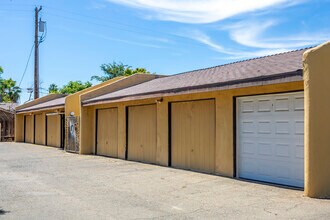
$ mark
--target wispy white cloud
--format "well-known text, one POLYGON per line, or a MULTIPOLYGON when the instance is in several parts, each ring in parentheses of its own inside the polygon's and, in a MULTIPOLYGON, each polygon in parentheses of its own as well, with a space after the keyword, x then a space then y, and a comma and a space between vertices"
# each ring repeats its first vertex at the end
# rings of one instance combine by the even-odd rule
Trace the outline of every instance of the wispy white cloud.
POLYGON ((192 30, 187 33, 179 34, 181 36, 189 38, 206 45, 212 49, 218 52, 223 53, 228 53, 228 51, 221 45, 212 40, 211 37, 204 33, 200 31, 196 30, 192 30))
POLYGON ((92 4, 91 8, 94 9, 103 9, 107 7, 108 6, 104 3, 92 2, 92 4))
POLYGON ((194 40, 208 47, 213 50, 226 55, 227 58, 232 59, 248 58, 284 52, 295 49, 318 44, 330 38, 327 33, 303 33, 292 35, 270 35, 270 30, 280 24, 278 20, 272 19, 265 20, 260 14, 268 12, 276 8, 290 7, 310 1, 308 0, 179 0, 116 0, 108 0, 106 1, 117 3, 142 10, 146 10, 150 13, 144 13, 145 18, 171 21, 195 24, 211 23, 227 19, 234 16, 243 15, 242 19, 238 22, 225 27, 221 29, 222 33, 228 33, 231 45, 235 43, 235 48, 228 46, 228 41, 225 41, 227 45, 217 43, 220 42, 214 34, 208 35, 204 32, 195 30, 187 32, 183 36, 194 40), (254 16, 255 20, 251 20, 249 16, 251 12, 258 12, 259 16, 254 16))
POLYGON ((289 48, 266 48, 255 50, 241 50, 225 48, 224 46, 211 39, 211 37, 204 33, 196 30, 193 30, 188 33, 184 34, 179 34, 181 35, 194 40, 207 46, 211 49, 217 52, 227 55, 226 57, 221 59, 240 59, 256 57, 268 55, 272 54, 281 53, 290 50, 289 48))
POLYGON ((225 30, 229 31, 229 34, 232 40, 239 44, 247 47, 268 49, 291 48, 298 48, 318 44, 330 38, 330 35, 325 33, 314 33, 310 34, 302 33, 297 33, 293 36, 269 37, 266 36, 267 31, 274 26, 278 25, 280 23, 275 20, 267 20, 265 21, 255 21, 241 22, 222 28, 225 30))
POLYGON ((227 45, 219 44, 217 39, 213 36, 213 38, 204 32, 194 30, 186 31, 185 34, 181 35, 194 40, 207 46, 213 50, 226 55, 225 59, 241 59, 262 56, 284 52, 300 48, 317 45, 330 39, 330 32, 296 33, 293 35, 286 35, 277 36, 270 32, 269 31, 277 25, 282 25, 279 21, 274 19, 270 20, 256 21, 257 20, 243 21, 232 24, 226 26, 222 26, 219 30, 219 37, 222 34, 227 32, 232 42, 236 43, 235 49, 229 46, 227 41, 227 45))
POLYGON ((146 16, 161 20, 173 21, 185 23, 210 23, 226 19, 239 14, 269 9, 270 7, 279 6, 283 7, 301 3, 307 0, 179 0, 128 0, 108 0, 108 1, 136 8, 148 10, 153 13, 146 16))

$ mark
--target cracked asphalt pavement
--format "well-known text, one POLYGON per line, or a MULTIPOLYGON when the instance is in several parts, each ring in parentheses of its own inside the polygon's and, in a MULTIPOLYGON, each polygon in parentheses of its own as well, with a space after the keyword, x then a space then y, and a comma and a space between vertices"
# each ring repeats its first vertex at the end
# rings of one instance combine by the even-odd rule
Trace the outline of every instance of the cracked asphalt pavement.
POLYGON ((65 152, 56 148, 20 143, 0 143, 0 218, 11 219, 134 219, 276 219, 330 219, 330 200, 311 199, 303 196, 303 192, 298 190, 204 174, 188 171, 104 157, 80 155, 65 152))

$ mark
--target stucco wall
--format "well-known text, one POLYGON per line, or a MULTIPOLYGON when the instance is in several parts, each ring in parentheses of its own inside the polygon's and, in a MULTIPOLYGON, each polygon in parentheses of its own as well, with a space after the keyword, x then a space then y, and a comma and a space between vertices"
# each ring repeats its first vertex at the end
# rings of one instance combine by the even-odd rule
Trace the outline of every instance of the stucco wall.
POLYGON ((190 94, 162 97, 162 101, 159 101, 161 97, 142 100, 106 104, 102 104, 83 107, 83 114, 81 118, 82 122, 82 136, 80 153, 85 154, 90 154, 94 153, 95 145, 95 113, 96 109, 114 107, 118 107, 118 158, 125 158, 126 144, 126 106, 157 103, 157 164, 161 165, 168 166, 168 148, 169 144, 168 111, 168 106, 170 102, 188 100, 193 100, 214 98, 216 102, 216 159, 215 170, 216 174, 226 176, 233 177, 235 173, 234 156, 234 102, 236 96, 252 95, 274 93, 282 92, 299 91, 303 91, 303 81, 286 83, 251 87, 236 89, 190 94))
MULTIPOLYGON (((45 144, 46 142, 46 130, 45 126, 46 116, 47 113, 56 113, 63 112, 65 108, 57 108, 59 109, 47 110, 42 110, 26 113, 20 113, 15 115, 15 141, 18 142, 23 142, 24 140, 24 116, 31 115, 33 119, 35 114, 36 115, 42 115, 42 122, 41 126, 36 126, 36 134, 40 136, 40 144, 45 144)), ((33 140, 34 132, 34 120, 32 120, 32 124, 30 128, 32 137, 28 137, 27 139, 29 139, 29 138, 33 140)))
POLYGON ((22 115, 16 114, 15 117, 15 142, 23 142, 24 140, 24 116, 22 115))
POLYGON ((118 90, 136 85, 145 82, 152 80, 158 77, 163 77, 158 75, 150 74, 136 74, 126 77, 121 77, 117 78, 116 77, 117 81, 115 81, 83 94, 81 94, 81 101, 82 101, 96 97, 106 94, 111 93, 118 90))
POLYGON ((330 97, 330 42, 329 42, 305 52, 303 57, 304 69, 305 104, 305 195, 312 197, 317 197, 321 198, 325 197, 330 198, 330 97))
POLYGON ((68 116, 69 116, 71 112, 73 112, 75 116, 80 116, 81 112, 80 105, 81 107, 81 95, 97 90, 101 88, 109 85, 121 79, 126 78, 124 77, 119 77, 112 79, 93 86, 91 87, 75 93, 66 97, 65 102, 65 115, 68 116))
MULTIPOLYGON (((74 94, 66 98, 66 104, 65 109, 67 117, 71 111, 75 111, 75 115, 81 115, 80 120, 80 147, 80 153, 85 154, 89 154, 94 153, 95 137, 95 108, 81 108, 81 101, 116 91, 154 79, 161 76, 150 74, 135 74, 128 77, 118 77, 100 84, 87 91, 83 90, 84 92, 74 94)), ((118 122, 118 157, 124 159, 125 157, 126 131, 126 122, 120 119, 118 122)), ((118 105, 118 118, 126 118, 125 107, 122 103, 118 105)))

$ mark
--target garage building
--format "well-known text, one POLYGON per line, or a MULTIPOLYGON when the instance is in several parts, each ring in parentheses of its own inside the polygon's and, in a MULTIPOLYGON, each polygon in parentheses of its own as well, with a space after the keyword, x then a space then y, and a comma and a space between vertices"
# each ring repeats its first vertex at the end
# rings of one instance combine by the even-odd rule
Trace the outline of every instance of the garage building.
MULTIPOLYGON (((304 49, 222 65, 164 77, 156 77, 134 83, 123 83, 119 86, 99 88, 74 98, 74 101, 66 99, 65 109, 72 108, 66 114, 80 112, 79 153, 100 155, 194 171, 300 188, 304 188, 305 195, 319 198, 330 197, 330 159, 329 135, 330 125, 330 99, 326 98, 330 88, 329 70, 330 42, 314 48, 304 49)), ((17 133, 24 134, 24 141, 35 141, 35 131, 24 132, 20 125, 17 133)), ((19 124, 26 120, 25 127, 35 126, 35 117, 29 119, 30 112, 25 112, 25 120, 16 120, 19 124)))
POLYGON ((83 146, 84 152, 142 162, 161 165, 207 173, 222 175, 297 187, 304 187, 304 96, 302 56, 306 49, 295 51, 188 72, 153 80, 131 87, 83 101, 83 108, 95 113, 88 124, 93 130, 94 137, 89 143, 83 146))
POLYGON ((65 120, 64 115, 65 95, 50 95, 20 106, 16 110, 16 121, 17 125, 16 134, 16 141, 49 146, 61 148, 64 148, 65 132, 65 120))

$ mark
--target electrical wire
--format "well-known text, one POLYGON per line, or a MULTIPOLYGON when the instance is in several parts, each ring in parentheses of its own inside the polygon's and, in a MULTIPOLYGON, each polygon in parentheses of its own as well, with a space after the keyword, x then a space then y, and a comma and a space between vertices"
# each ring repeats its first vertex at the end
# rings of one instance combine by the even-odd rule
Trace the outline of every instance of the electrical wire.
MULTIPOLYGON (((70 17, 57 14, 56 13, 48 12, 47 15, 54 16, 58 18, 61 18, 69 20, 86 24, 91 24, 95 26, 106 27, 104 28, 114 29, 127 32, 138 34, 144 36, 150 37, 151 35, 152 34, 140 31, 131 30, 118 27, 112 25, 102 24, 94 22, 86 21, 70 17)), ((163 35, 165 34, 169 36, 170 37, 176 37, 175 41, 181 42, 179 43, 194 47, 203 47, 205 46, 198 42, 196 43, 198 44, 192 44, 188 42, 189 38, 182 36, 174 34, 166 33, 162 33, 163 35)), ((158 32, 154 30, 153 32, 158 32)))
POLYGON ((1 7, 0 12, 31 12, 31 10, 17 9, 6 9, 2 8, 1 7))
POLYGON ((49 15, 58 17, 66 19, 73 21, 84 23, 86 23, 99 26, 106 27, 119 30, 125 31, 133 33, 137 33, 140 34, 145 35, 147 34, 139 31, 130 30, 121 28, 119 28, 114 26, 103 24, 87 21, 82 20, 78 19, 65 16, 54 13, 49 13, 48 11, 47 15, 49 15))
POLYGON ((19 88, 21 84, 26 73, 29 63, 32 53, 32 52, 34 48, 34 43, 31 48, 27 62, 23 73, 20 81, 19 86, 19 88))
MULTIPOLYGON (((53 10, 51 11, 56 11, 72 15, 74 15, 91 19, 102 21, 109 23, 111 23, 117 25, 129 27, 138 29, 142 29, 146 30, 150 32, 157 32, 162 34, 171 35, 179 37, 182 37, 177 35, 160 31, 144 27, 132 25, 130 24, 119 22, 108 20, 98 17, 91 16, 78 13, 67 10, 65 10, 49 6, 45 5, 44 5, 41 7, 48 9, 53 10)), ((57 14, 52 14, 55 16, 64 17, 62 18, 70 19, 78 21, 80 21, 82 20, 80 20, 57 14)), ((22 4, 17 6, 19 6, 32 7, 30 6, 36 7, 36 5, 22 4)), ((126 30, 124 29, 118 29, 121 30, 126 30)), ((92 23, 93 24, 97 25, 98 24, 92 23)), ((0 5, 4 5, 2 4, 0 4, 0 5)), ((8 6, 10 5, 8 4, 7 4, 8 6)), ((43 11, 40 12, 43 13, 43 11)), ((81 21, 83 22, 85 22, 85 21, 81 21)), ((17 9, 12 9, 15 10, 17 9)))
MULTIPOLYGON (((157 33, 171 37, 175 37, 175 40, 180 42, 181 43, 191 46, 201 46, 203 45, 195 44, 191 44, 187 42, 187 37, 181 36, 177 34, 170 33, 157 30, 149 28, 138 26, 133 25, 125 23, 108 20, 101 18, 82 14, 70 11, 57 8, 45 5, 42 7, 54 12, 47 12, 47 15, 58 17, 65 19, 82 23, 92 24, 93 25, 100 26, 127 32, 134 33, 145 36, 149 36, 152 34, 157 33), (73 15, 87 18, 88 20, 85 19, 83 20, 76 17, 69 17, 62 14, 60 14, 56 13, 56 11, 64 13, 69 15, 73 15), (102 24, 91 21, 96 20, 100 21, 108 23, 106 24, 102 24), (127 29, 128 28, 132 28, 136 30, 128 29, 127 29), (145 30, 144 32, 137 30, 145 30), (122 26, 122 27, 117 27, 119 26, 117 25, 122 26), (125 27, 127 27, 125 30, 124 26, 125 27), (109 25, 109 23, 111 24, 113 25, 109 25), (118 26, 113 26, 116 25, 118 26)), ((36 6, 34 5, 21 5, 24 6, 36 6)))
POLYGON ((107 25, 91 22, 87 21, 87 22, 82 20, 70 17, 69 17, 54 13, 48 13, 50 12, 46 13, 51 15, 61 17, 65 19, 92 24, 115 29, 128 32, 137 33, 146 36, 150 36, 150 32, 153 33, 160 33, 158 34, 174 37, 182 43, 187 44, 187 37, 176 34, 166 32, 153 29, 134 25, 129 24, 125 23, 108 20, 101 18, 82 14, 66 10, 56 8, 48 6, 42 6, 45 8, 55 11, 57 11, 72 15, 75 15, 91 19, 102 21, 107 23, 107 25), (126 27, 134 28, 140 30, 144 30, 149 32, 149 34, 146 34, 146 32, 139 31, 128 29, 120 28, 113 25, 125 26, 126 27), (112 23, 112 26, 108 25, 108 23, 112 23))
POLYGON ((129 27, 133 27, 134 28, 147 30, 152 32, 156 32, 154 31, 164 34, 171 34, 169 33, 163 32, 148 28, 139 26, 137 26, 125 23, 108 20, 98 17, 91 16, 78 13, 66 10, 56 8, 47 6, 43 6, 46 8, 56 11, 62 12, 68 14, 75 15, 91 19, 102 21, 109 23, 111 23, 117 25, 129 27))
MULTIPOLYGON (((114 24, 115 25, 123 26, 137 29, 141 30, 145 30, 149 32, 155 33, 156 32, 162 34, 174 36, 180 38, 184 38, 186 41, 186 37, 171 33, 161 31, 149 28, 134 25, 120 22, 113 21, 98 17, 77 13, 72 11, 66 10, 61 9, 45 5, 41 7, 55 11, 56 11, 72 15, 74 15, 87 18, 101 21, 114 24)), ((58 14, 52 14, 51 12, 51 15, 60 17, 71 20, 82 22, 87 22, 74 18, 72 18, 58 14)), ((145 34, 145 33, 137 31, 135 31, 124 29, 116 28, 119 30, 128 31, 136 33, 145 34)), ((22 4, 18 6, 23 6, 28 7, 26 6, 31 6, 35 7, 37 5, 22 4)), ((106 26, 104 25, 95 23, 86 21, 88 22, 87 23, 97 25, 106 26)), ((47 15, 49 14, 47 11, 47 15)), ((43 11, 40 12, 43 13, 43 11)))

